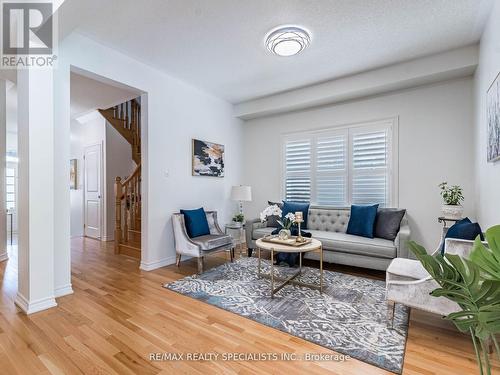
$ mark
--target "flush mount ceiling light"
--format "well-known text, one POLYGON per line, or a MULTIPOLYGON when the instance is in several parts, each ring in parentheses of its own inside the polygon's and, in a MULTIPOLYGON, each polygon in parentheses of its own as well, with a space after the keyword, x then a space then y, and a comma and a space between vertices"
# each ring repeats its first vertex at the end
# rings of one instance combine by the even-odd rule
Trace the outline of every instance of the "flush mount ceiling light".
POLYGON ((309 33, 305 30, 296 26, 282 26, 271 31, 266 38, 266 45, 269 51, 279 56, 292 56, 299 53, 309 45, 311 40, 309 33))

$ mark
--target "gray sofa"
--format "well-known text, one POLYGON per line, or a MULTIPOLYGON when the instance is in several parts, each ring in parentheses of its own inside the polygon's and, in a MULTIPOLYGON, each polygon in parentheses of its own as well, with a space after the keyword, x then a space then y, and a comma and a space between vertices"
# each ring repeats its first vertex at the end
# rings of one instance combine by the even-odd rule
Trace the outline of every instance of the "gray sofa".
MULTIPOLYGON (((306 231, 311 233, 313 238, 320 240, 323 245, 324 253, 323 257, 326 262, 355 266, 385 271, 393 259, 399 257, 408 258, 408 249, 406 244, 410 237, 410 230, 406 216, 402 219, 399 232, 394 241, 380 238, 367 238, 354 235, 346 234, 347 227, 350 215, 350 208, 335 208, 311 206, 308 215, 306 231)), ((267 226, 267 222, 262 223, 259 219, 246 221, 246 241, 250 257, 255 246, 256 240, 270 234, 277 228, 267 226)), ((319 253, 308 253, 304 258, 313 259, 319 259, 319 253)))

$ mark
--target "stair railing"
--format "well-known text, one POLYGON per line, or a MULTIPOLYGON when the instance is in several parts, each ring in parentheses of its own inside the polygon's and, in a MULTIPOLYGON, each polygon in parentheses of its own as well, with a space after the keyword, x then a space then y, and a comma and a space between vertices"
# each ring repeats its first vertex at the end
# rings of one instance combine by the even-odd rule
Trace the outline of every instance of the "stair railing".
POLYGON ((132 155, 133 159, 137 164, 140 162, 141 144, 141 106, 136 98, 107 109, 99 111, 115 128, 122 136, 124 136, 131 145, 132 149, 132 155))
POLYGON ((119 244, 129 241, 129 229, 138 230, 137 226, 138 226, 137 222, 141 215, 141 164, 139 163, 132 174, 122 182, 121 177, 116 177, 115 184, 115 253, 119 253, 119 244))

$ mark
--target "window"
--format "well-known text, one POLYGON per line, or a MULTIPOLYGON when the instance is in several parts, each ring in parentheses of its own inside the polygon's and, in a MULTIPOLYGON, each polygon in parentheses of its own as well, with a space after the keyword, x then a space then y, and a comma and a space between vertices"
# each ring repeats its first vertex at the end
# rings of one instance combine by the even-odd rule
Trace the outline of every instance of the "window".
POLYGON ((15 169, 13 168, 6 168, 6 208, 10 211, 15 210, 16 206, 15 181, 15 169))
POLYGON ((383 207, 398 204, 395 200, 395 180, 392 168, 396 157, 394 143, 395 121, 392 119, 322 131, 289 135, 284 138, 284 196, 286 200, 295 201, 307 201, 317 205, 342 207, 352 204, 379 204, 383 207))

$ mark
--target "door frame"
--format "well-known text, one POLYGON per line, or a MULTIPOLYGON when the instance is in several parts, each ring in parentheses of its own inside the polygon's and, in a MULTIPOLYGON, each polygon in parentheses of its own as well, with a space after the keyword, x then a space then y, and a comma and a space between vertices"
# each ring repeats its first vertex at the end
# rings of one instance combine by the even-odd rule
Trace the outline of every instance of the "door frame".
POLYGON ((87 144, 83 146, 83 153, 82 157, 83 161, 83 169, 82 173, 83 187, 83 211, 82 209, 83 217, 83 237, 91 238, 93 239, 95 238, 86 236, 86 178, 86 167, 87 167, 85 155, 86 153, 86 149, 92 147, 96 146, 100 146, 101 161, 100 172, 100 187, 101 191, 100 206, 100 235, 97 240, 101 241, 105 241, 104 235, 106 232, 105 224, 106 224, 105 216, 106 214, 106 191, 105 176, 104 149, 105 141, 93 143, 87 144))

